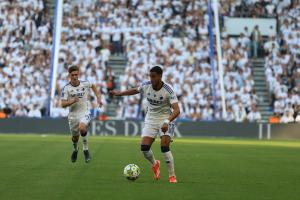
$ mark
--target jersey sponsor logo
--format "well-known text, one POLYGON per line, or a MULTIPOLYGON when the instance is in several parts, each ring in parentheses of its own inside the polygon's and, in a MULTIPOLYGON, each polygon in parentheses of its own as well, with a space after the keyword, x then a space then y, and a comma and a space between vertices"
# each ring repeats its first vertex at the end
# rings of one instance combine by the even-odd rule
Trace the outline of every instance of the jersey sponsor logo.
POLYGON ((83 97, 85 93, 83 92, 81 93, 72 94, 69 96, 73 97, 77 97, 76 96, 80 98, 84 98, 83 97))
POLYGON ((147 98, 148 102, 152 105, 160 105, 164 102, 162 101, 158 101, 153 99, 147 98))

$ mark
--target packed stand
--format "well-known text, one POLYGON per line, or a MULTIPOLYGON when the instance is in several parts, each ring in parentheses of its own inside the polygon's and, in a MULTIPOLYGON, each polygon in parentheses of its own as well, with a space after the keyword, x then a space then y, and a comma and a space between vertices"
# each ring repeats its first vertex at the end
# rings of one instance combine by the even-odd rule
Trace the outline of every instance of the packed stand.
MULTIPOLYGON (((181 119, 194 120, 208 120, 247 121, 258 121, 262 118, 256 108, 257 98, 253 90, 253 79, 248 57, 248 46, 249 38, 243 35, 238 38, 229 38, 224 33, 223 43, 222 41, 224 54, 223 63, 225 72, 224 79, 226 93, 227 113, 227 117, 222 116, 221 111, 221 103, 220 86, 217 74, 215 74, 216 82, 216 106, 212 96, 213 92, 212 75, 209 54, 208 23, 207 4, 205 1, 169 1, 157 2, 141 1, 139 4, 119 5, 115 12, 126 21, 125 28, 128 32, 124 32, 124 47, 128 60, 125 74, 122 78, 121 90, 135 86, 148 79, 148 72, 151 66, 156 65, 163 66, 164 72, 164 79, 173 86, 176 93, 179 98, 179 103, 181 110, 181 119)), ((120 104, 119 117, 133 118, 140 117, 141 111, 139 105, 144 105, 139 96, 124 97, 120 104)))
POLYGON ((26 1, 20 0, 13 0, 9 1, 0 1, 0 89, 0 112, 2 117, 13 117, 18 116, 40 117, 45 114, 45 110, 47 98, 48 78, 50 72, 49 68, 50 64, 50 55, 52 39, 52 27, 50 21, 49 15, 42 0, 30 0, 26 1))
MULTIPOLYGON (((102 1, 64 1, 64 12, 58 72, 54 116, 66 116, 67 110, 61 108, 59 98, 60 90, 68 82, 67 73, 67 68, 72 65, 77 65, 81 68, 82 78, 96 84, 105 95, 108 90, 113 89, 112 84, 113 75, 107 63, 111 53, 116 54, 125 53, 128 61, 125 74, 122 78, 121 89, 136 86, 149 78, 146 73, 151 65, 163 65, 165 80, 172 85, 179 98, 179 103, 182 111, 181 118, 189 120, 216 120, 256 121, 260 119, 260 115, 256 110, 257 98, 253 90, 253 82, 251 68, 249 61, 248 36, 242 35, 238 38, 229 38, 223 32, 222 44, 223 52, 224 78, 228 116, 221 116, 221 103, 220 86, 217 74, 215 74, 216 82, 216 104, 214 103, 212 77, 209 54, 207 2, 203 1, 102 1)), ((50 56, 51 34, 51 28, 48 15, 44 12, 39 13, 44 20, 33 28, 25 29, 21 37, 33 42, 26 42, 24 46, 24 60, 19 60, 19 64, 6 61, 12 55, 20 59, 22 54, 15 56, 14 50, 23 51, 19 49, 8 50, 2 47, 1 50, 6 55, 0 58, 4 67, 0 68, 1 81, 9 79, 1 89, 1 93, 18 93, 9 95, 0 100, 1 109, 9 105, 15 105, 21 111, 29 115, 27 105, 34 105, 30 116, 42 116, 37 111, 45 107, 47 93, 50 56), (21 81, 14 80, 7 75, 17 70, 20 63, 25 63, 26 67, 19 71, 30 74, 27 76, 19 75, 21 81), (18 103, 10 103, 10 96, 15 97, 18 103), (31 85, 36 86, 28 91, 31 85), (14 65, 9 68, 5 65, 14 65), (19 88, 13 90, 8 88, 19 88)), ((135 118, 140 117, 143 112, 142 99, 138 96, 125 97, 120 103, 119 110, 119 117, 135 118)), ((1 5, 1 21, 4 25, 1 30, 1 35, 14 35, 9 33, 11 23, 7 13, 11 12, 18 16, 15 6, 13 9, 1 5)), ((21 9, 21 15, 31 9, 31 5, 36 5, 28 0, 27 10, 21 9)), ((96 104, 91 98, 94 113, 98 116, 96 104)), ((34 27, 29 17, 28 27, 34 27)), ((12 40, 2 40, 1 46, 7 46, 4 41, 12 40)), ((231 8, 224 6, 224 12, 231 8)), ((17 4, 27 4, 19 0, 17 4)), ((103 94, 103 102, 107 100, 103 94)), ((216 59, 213 60, 216 66, 216 59)))
POLYGON ((283 9, 277 13, 279 26, 280 27, 279 34, 275 37, 270 37, 268 41, 265 43, 264 47, 268 54, 265 59, 266 75, 270 92, 272 96, 272 104, 274 108, 274 116, 279 118, 279 121, 284 123, 295 122, 293 121, 300 122, 300 19, 300 4, 296 1, 291 2, 283 9))
POLYGON ((91 97, 91 112, 93 117, 97 117, 102 113, 106 113, 107 95, 108 90, 113 89, 112 83, 113 75, 110 67, 107 63, 111 54, 110 41, 109 42, 111 28, 101 18, 99 10, 100 2, 88 1, 73 1, 69 0, 64 2, 63 7, 64 14, 62 28, 61 43, 59 57, 59 62, 57 82, 57 93, 55 101, 54 116, 64 116, 68 114, 67 109, 61 107, 60 102, 60 96, 61 90, 68 82, 68 67, 74 65, 79 66, 81 73, 80 80, 88 80, 90 83, 95 84, 100 91, 101 89, 103 106, 99 109, 96 100, 94 96, 91 97))

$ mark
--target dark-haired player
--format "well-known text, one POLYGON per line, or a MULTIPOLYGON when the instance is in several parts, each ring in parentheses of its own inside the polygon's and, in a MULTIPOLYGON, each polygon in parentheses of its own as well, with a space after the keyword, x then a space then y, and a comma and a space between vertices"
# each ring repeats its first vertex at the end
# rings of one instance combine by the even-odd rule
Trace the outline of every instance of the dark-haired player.
POLYGON ((161 151, 163 155, 168 168, 169 176, 169 183, 176 183, 177 181, 174 168, 174 161, 173 156, 170 150, 170 145, 171 139, 174 134, 174 128, 175 126, 173 122, 180 113, 178 102, 176 95, 174 91, 171 86, 166 83, 162 82, 162 77, 163 71, 158 65, 150 69, 150 81, 144 82, 140 86, 136 88, 132 88, 124 91, 111 91, 110 94, 112 96, 119 96, 134 95, 140 93, 146 98, 147 106, 147 113, 145 119, 145 125, 142 131, 141 150, 145 158, 150 161, 154 173, 154 177, 157 181, 160 177, 160 161, 155 159, 154 155, 151 149, 151 145, 155 140, 156 136, 159 135, 161 139, 161 151))

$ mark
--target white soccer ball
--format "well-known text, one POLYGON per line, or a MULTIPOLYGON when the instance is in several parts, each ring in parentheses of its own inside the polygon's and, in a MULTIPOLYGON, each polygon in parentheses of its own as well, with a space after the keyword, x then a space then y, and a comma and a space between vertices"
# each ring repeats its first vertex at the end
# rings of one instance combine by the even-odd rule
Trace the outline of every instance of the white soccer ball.
POLYGON ((125 177, 129 180, 135 181, 133 180, 135 180, 139 177, 140 173, 140 168, 135 164, 127 164, 129 165, 125 166, 124 171, 123 173, 125 177))

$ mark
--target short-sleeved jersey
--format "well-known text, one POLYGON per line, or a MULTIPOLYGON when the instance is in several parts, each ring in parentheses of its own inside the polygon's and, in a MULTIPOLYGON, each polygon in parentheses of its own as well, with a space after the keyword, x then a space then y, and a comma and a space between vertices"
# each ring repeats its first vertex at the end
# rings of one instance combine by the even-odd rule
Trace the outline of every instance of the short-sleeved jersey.
POLYGON ((69 106, 69 116, 68 114, 69 119, 72 118, 78 118, 83 116, 90 112, 90 104, 89 100, 91 84, 87 81, 80 81, 80 83, 79 85, 75 87, 70 84, 65 85, 62 91, 62 100, 67 100, 72 98, 79 97, 79 101, 69 106))
POLYGON ((140 86, 138 87, 138 91, 142 94, 146 100, 147 113, 145 118, 145 122, 148 123, 162 123, 163 120, 168 119, 172 112, 171 104, 179 102, 178 101, 177 97, 173 89, 169 84, 163 83, 163 87, 159 90, 157 91, 153 89, 150 81, 146 82, 145 82, 140 86))

